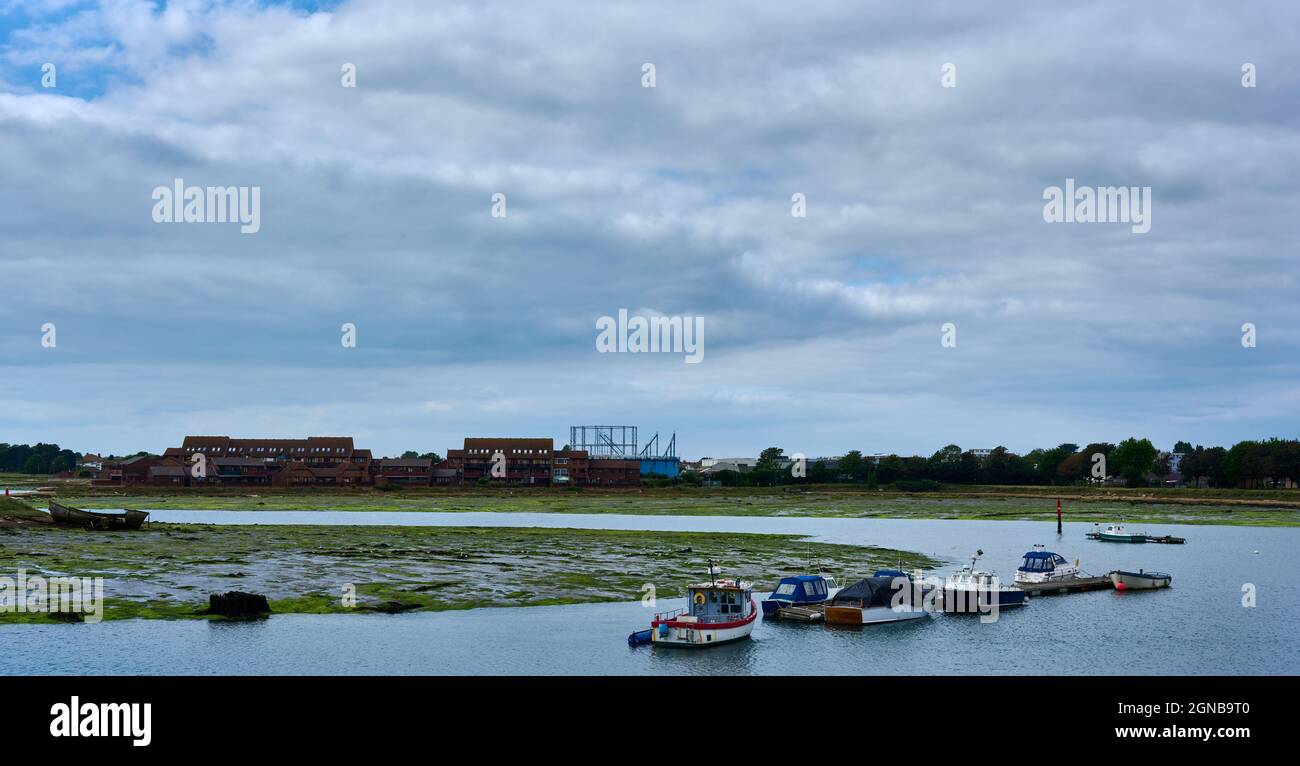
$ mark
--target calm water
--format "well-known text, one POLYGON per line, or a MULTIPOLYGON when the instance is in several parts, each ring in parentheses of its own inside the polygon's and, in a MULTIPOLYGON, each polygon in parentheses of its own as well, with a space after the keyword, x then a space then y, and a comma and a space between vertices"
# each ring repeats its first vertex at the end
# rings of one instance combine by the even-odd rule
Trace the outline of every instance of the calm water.
MULTIPOLYGON (((940 616, 912 623, 851 629, 760 623, 749 642, 699 651, 627 647, 624 639, 633 628, 647 627, 651 610, 629 603, 393 615, 286 615, 255 623, 125 621, 92 625, 0 626, 0 673, 143 674, 706 674, 720 673, 977 674, 1300 674, 1300 559, 1300 529, 1161 525, 1141 525, 1146 532, 1187 537, 1188 545, 1126 545, 1085 540, 1088 524, 1069 524, 1059 541, 1053 525, 1041 522, 634 516, 477 513, 157 512, 158 521, 301 523, 484 525, 796 533, 827 541, 880 545, 919 551, 945 560, 949 570, 978 546, 986 552, 982 564, 1009 579, 1023 552, 1038 541, 1099 575, 1115 568, 1164 570, 1174 574, 1173 589, 1122 594, 1109 591, 1036 598, 1023 609, 1005 611, 995 624, 981 624, 976 616, 940 616), (1255 586, 1257 607, 1242 607, 1242 586, 1255 586)), ((682 602, 660 601, 659 610, 682 602)))

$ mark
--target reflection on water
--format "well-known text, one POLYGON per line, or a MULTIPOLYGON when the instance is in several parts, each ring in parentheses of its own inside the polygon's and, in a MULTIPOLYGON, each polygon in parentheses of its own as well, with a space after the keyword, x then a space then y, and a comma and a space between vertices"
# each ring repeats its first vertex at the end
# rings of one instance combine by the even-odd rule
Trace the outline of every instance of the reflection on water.
MULTIPOLYGON (((285 615, 254 623, 125 621, 86 625, 0 626, 0 673, 189 674, 1300 674, 1300 564, 1293 552, 1300 546, 1300 529, 1282 528, 1146 525, 1150 534, 1175 534, 1189 539, 1184 546, 1104 544, 1083 538, 1090 525, 1072 523, 1059 541, 1052 523, 1026 522, 446 513, 362 513, 345 514, 384 524, 392 516, 411 522, 464 525, 499 524, 564 527, 794 533, 829 541, 879 545, 923 552, 957 565, 978 546, 987 552, 981 564, 1009 580, 1022 554, 1039 541, 1096 574, 1119 568, 1169 571, 1175 576, 1171 590, 1125 593, 1108 591, 1035 598, 1025 608, 1003 611, 997 623, 984 624, 974 615, 941 615, 913 622, 842 629, 813 625, 759 623, 750 641, 703 650, 628 647, 624 640, 634 628, 647 627, 651 611, 638 602, 392 615, 285 615), (1249 582, 1256 588, 1258 607, 1242 607, 1242 587, 1249 582)), ((284 523, 302 523, 297 514, 276 512, 241 514, 284 523)), ((167 521, 194 520, 193 512, 160 511, 167 521)), ((233 512, 199 512, 204 519, 223 520, 233 512)), ((658 610, 681 605, 679 601, 660 601, 658 610)))

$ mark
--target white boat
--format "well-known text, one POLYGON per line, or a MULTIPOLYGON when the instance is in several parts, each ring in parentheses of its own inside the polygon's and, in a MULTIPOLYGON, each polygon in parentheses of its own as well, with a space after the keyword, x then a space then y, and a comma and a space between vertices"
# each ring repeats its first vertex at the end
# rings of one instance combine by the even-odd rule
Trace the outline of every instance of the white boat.
POLYGON ((1172 577, 1169 573, 1155 572, 1146 572, 1142 570, 1131 572, 1118 570, 1110 573, 1112 582, 1116 591, 1135 590, 1144 590, 1164 588, 1171 585, 1172 577))
POLYGON ((943 589, 943 609, 950 613, 987 613, 995 606, 999 609, 1024 605, 1027 593, 1021 588, 1003 584, 995 574, 975 569, 976 561, 984 553, 980 549, 972 558, 970 565, 947 577, 943 589))
POLYGON ((709 569, 710 581, 689 585, 687 589, 688 604, 684 608, 656 614, 651 624, 650 637, 654 645, 700 648, 720 645, 749 638, 759 612, 752 596, 752 584, 744 581, 716 578, 720 568, 711 565, 709 569))
POLYGON ((1046 550, 1042 544, 1035 544, 1033 549, 1025 554, 1022 564, 1017 570, 1013 580, 1017 583, 1040 584, 1060 582, 1068 582, 1079 578, 1080 570, 1077 559, 1072 565, 1061 555, 1046 550))

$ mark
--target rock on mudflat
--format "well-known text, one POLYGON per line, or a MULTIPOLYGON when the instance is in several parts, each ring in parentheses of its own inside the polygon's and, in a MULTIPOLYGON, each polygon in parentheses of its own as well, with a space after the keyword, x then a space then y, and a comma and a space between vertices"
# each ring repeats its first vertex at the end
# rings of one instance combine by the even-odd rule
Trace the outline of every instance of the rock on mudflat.
POLYGON ((209 601, 208 613, 231 618, 246 619, 265 617, 269 615, 271 611, 268 600, 264 595, 235 591, 231 591, 223 594, 211 594, 209 601))

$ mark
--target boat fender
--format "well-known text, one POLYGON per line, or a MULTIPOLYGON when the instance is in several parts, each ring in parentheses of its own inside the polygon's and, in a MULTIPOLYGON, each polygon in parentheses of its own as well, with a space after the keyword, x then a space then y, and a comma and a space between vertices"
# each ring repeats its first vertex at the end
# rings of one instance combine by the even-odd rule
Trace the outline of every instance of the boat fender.
POLYGON ((1124 591, 1128 588, 1124 582, 1120 581, 1115 584, 1114 588, 1118 591, 1124 591))

